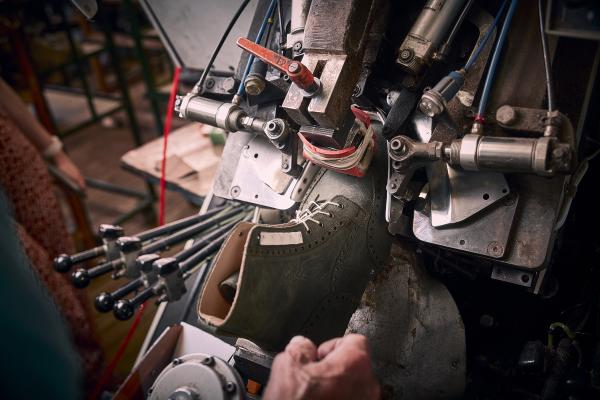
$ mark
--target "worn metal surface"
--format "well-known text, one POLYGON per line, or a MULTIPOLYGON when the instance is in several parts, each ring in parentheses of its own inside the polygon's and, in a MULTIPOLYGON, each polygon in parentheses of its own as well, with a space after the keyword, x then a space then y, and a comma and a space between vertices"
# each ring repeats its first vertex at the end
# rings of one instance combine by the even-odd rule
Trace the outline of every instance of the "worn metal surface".
POLYGON ((464 221, 479 212, 491 206, 509 194, 509 187, 503 175, 499 173, 489 172, 478 172, 462 171, 446 165, 445 162, 439 162, 428 168, 429 184, 431 195, 430 199, 431 211, 431 224, 435 227, 442 227, 464 221), (437 168, 444 170, 436 174, 437 168))
POLYGON ((522 286, 527 287, 531 287, 533 283, 534 277, 534 273, 515 269, 510 267, 500 266, 494 266, 493 270, 492 268, 491 278, 497 280, 522 286))
POLYGON ((350 110, 351 99, 355 85, 361 73, 363 56, 372 26, 380 6, 381 0, 313 0, 311 6, 304 33, 304 55, 302 62, 321 82, 323 91, 312 99, 306 99, 302 94, 300 89, 292 85, 282 105, 290 117, 301 125, 319 125, 324 128, 339 129, 342 125, 350 110))
POLYGON ((216 196, 228 199, 236 199, 263 206, 283 210, 291 208, 295 203, 291 198, 291 193, 293 189, 295 180, 281 171, 281 153, 267 139, 245 131, 239 131, 229 135, 225 145, 220 165, 214 182, 213 191, 216 196))
POLYGON ((518 203, 518 197, 515 193, 511 195, 471 218, 450 226, 436 227, 431 224, 430 209, 415 210, 413 221, 413 232, 418 239, 426 242, 462 251, 478 254, 484 256, 500 259, 505 255, 518 203))
POLYGON ((361 304, 350 320, 347 331, 366 335, 369 341, 375 373, 382 385, 382 399, 448 399, 461 397, 465 387, 466 355, 464 326, 454 300, 444 285, 430 276, 417 262, 414 251, 410 246, 396 242, 392 245, 391 256, 383 270, 369 284, 364 294, 361 304))
POLYGON ((175 359, 162 371, 149 391, 149 399, 153 400, 172 399, 194 399, 199 398, 221 400, 243 399, 243 382, 237 372, 226 361, 208 354, 188 354, 175 359))

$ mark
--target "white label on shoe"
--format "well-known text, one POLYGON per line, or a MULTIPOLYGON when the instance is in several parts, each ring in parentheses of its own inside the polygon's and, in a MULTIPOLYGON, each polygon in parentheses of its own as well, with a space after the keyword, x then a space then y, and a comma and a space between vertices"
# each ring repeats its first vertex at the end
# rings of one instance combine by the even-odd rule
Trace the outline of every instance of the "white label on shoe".
POLYGON ((295 232, 260 232, 260 246, 289 245, 303 244, 303 239, 302 234, 299 230, 295 232))

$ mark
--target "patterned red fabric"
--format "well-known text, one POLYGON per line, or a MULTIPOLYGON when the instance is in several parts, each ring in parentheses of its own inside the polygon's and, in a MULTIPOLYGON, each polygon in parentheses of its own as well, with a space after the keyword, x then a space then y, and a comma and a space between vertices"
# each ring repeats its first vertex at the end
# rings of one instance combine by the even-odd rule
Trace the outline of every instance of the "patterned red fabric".
POLYGON ((49 176, 43 160, 34 147, 0 107, 0 186, 11 205, 14 218, 17 224, 19 237, 32 266, 52 297, 70 329, 74 344, 79 352, 86 374, 86 387, 91 387, 101 371, 103 360, 103 356, 94 331, 91 315, 84 293, 72 287, 65 275, 55 272, 52 266, 53 257, 61 253, 73 253, 74 247, 68 232, 49 176))

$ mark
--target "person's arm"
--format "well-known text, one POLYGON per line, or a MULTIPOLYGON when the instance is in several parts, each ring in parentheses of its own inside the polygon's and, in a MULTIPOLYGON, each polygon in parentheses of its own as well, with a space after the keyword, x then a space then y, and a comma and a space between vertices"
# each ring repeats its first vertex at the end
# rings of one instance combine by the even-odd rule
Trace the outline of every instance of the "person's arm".
POLYGON ((291 399, 298 400, 321 400, 344 399, 378 400, 380 396, 380 386, 373 372, 366 338, 361 335, 351 334, 341 338, 333 339, 322 344, 317 348, 309 339, 298 336, 293 338, 283 352, 276 356, 271 369, 271 375, 263 396, 263 400, 291 399))
POLYGON ((61 148, 61 144, 36 120, 20 97, 16 94, 4 80, 0 78, 0 104, 10 117, 13 122, 41 154, 56 165, 56 167, 81 187, 85 187, 85 181, 80 171, 61 148))

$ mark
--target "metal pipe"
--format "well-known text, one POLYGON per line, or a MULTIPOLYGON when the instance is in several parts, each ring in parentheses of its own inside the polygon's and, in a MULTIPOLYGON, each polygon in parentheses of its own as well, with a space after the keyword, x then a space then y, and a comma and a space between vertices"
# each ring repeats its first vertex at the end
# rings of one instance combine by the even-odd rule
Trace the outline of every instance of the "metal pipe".
POLYGON ((312 0, 292 0, 291 3, 290 29, 290 33, 287 42, 288 43, 293 46, 298 42, 302 45, 304 35, 304 31, 312 0))
POLYGON ((463 8, 457 20, 453 26, 447 38, 435 54, 435 58, 441 60, 445 59, 453 42, 469 12, 474 1, 475 0, 468 0, 467 4, 463 8))
POLYGON ((428 0, 426 4, 401 46, 398 56, 397 63, 415 75, 420 73, 423 67, 429 63, 434 51, 438 49, 447 33, 456 19, 466 0, 428 0))
POLYGON ((215 216, 200 223, 179 231, 172 235, 156 241, 144 247, 140 254, 145 254, 152 253, 163 250, 165 248, 191 238, 197 234, 219 222, 220 222, 242 212, 242 208, 238 207, 230 210, 220 215, 215 216))
POLYGON ((155 238, 162 235, 169 234, 192 225, 203 221, 224 210, 225 206, 218 207, 211 210, 206 213, 199 215, 195 215, 177 220, 172 222, 134 235, 141 240, 144 241, 155 238))
POLYGON ((229 233, 233 228, 241 219, 237 219, 232 222, 226 224, 212 232, 196 240, 189 248, 185 249, 173 256, 177 261, 182 263, 189 258, 199 251, 213 240, 217 238, 225 233, 229 233))

